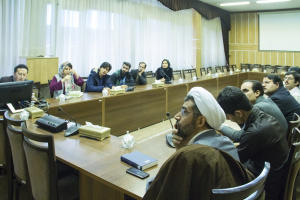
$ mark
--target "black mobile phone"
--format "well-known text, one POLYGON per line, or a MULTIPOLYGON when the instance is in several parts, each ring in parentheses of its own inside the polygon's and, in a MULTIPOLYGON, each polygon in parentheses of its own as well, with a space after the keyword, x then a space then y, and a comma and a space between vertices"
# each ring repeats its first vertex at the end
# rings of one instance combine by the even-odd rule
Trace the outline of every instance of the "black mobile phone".
POLYGON ((132 167, 128 169, 127 168, 126 172, 133 175, 138 177, 142 179, 143 179, 149 176, 149 174, 143 171, 133 167, 132 167))

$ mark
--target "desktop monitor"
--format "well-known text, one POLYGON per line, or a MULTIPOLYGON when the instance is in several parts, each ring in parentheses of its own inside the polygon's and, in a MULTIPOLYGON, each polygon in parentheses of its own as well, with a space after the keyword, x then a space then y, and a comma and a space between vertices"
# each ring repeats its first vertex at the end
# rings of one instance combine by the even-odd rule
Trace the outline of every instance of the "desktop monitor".
POLYGON ((0 83, 0 108, 7 108, 7 103, 11 103, 15 108, 15 109, 19 109, 23 107, 25 107, 29 105, 31 101, 32 92, 33 88, 33 82, 34 81, 31 80, 27 81, 22 81, 12 82, 0 83))

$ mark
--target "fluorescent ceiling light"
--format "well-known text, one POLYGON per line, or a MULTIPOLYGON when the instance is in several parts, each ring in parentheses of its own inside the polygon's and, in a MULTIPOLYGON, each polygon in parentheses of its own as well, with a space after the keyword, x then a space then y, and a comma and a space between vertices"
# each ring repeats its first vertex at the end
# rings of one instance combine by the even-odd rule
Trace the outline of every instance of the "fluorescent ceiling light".
POLYGON ((271 3, 278 2, 282 2, 291 1, 289 0, 266 0, 262 1, 256 1, 256 3, 271 3))
POLYGON ((228 6, 241 5, 249 4, 249 1, 245 1, 247 2, 241 2, 229 3, 225 3, 219 5, 221 6, 228 6))

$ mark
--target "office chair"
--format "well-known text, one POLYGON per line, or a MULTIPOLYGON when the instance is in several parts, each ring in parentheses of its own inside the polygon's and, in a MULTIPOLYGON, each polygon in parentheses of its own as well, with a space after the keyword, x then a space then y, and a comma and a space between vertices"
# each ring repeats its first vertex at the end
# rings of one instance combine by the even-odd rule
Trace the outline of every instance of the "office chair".
POLYGON ((223 72, 221 66, 216 66, 215 69, 216 72, 219 73, 223 72))
POLYGON ((177 80, 181 78, 182 77, 181 74, 181 70, 173 70, 173 80, 177 80))
MULTIPOLYGON (((5 146, 6 148, 5 141, 5 133, 4 118, 0 119, 0 175, 4 174, 5 173, 6 165, 6 151, 5 146)), ((0 110, 0 116, 4 117, 4 114, 6 110, 0 110)))
POLYGON ((200 68, 201 76, 205 76, 206 74, 206 69, 204 68, 200 68))
POLYGON ((294 113, 293 117, 293 121, 289 121, 288 125, 287 134, 286 132, 286 137, 289 147, 293 146, 292 145, 292 139, 293 131, 295 127, 299 128, 300 126, 300 118, 298 114, 294 113))
POLYGON ((191 80, 192 78, 192 73, 191 69, 184 69, 182 70, 183 76, 183 78, 187 80, 191 80))
POLYGON ((260 198, 259 197, 264 194, 264 185, 268 174, 270 169, 270 163, 266 162, 265 161, 265 166, 263 170, 259 176, 252 181, 246 184, 239 186, 231 188, 221 189, 213 189, 212 192, 212 200, 236 200, 247 199, 247 200, 260 198))
POLYGON ((275 73, 275 66, 271 65, 265 65, 265 69, 263 70, 266 70, 266 73, 275 73))
POLYGON ((50 93, 50 97, 53 98, 54 94, 54 92, 50 90, 50 85, 52 80, 48 80, 48 82, 50 93))
POLYGON ((228 67, 226 66, 222 66, 222 70, 224 73, 228 72, 228 67))
POLYGON ((23 134, 24 140, 22 145, 26 156, 26 158, 32 191, 33 198, 36 200, 41 200, 74 199, 79 199, 79 181, 78 177, 74 175, 70 175, 58 180, 57 173, 57 168, 56 157, 55 152, 54 139, 52 134, 47 135, 37 134, 32 132, 28 130, 25 123, 22 123, 21 126, 23 134))
POLYGON ((287 172, 286 177, 284 181, 285 185, 284 191, 284 195, 283 199, 285 200, 289 200, 296 199, 295 196, 295 189, 296 191, 295 182, 296 178, 299 173, 300 167, 300 141, 299 143, 300 136, 300 132, 298 128, 294 128, 293 133, 293 140, 298 142, 294 142, 292 145, 289 153, 289 157, 287 162, 286 165, 287 172))
POLYGON ((21 123, 25 121, 12 118, 10 115, 10 111, 6 111, 4 114, 4 118, 6 126, 6 134, 8 143, 6 145, 8 150, 9 147, 11 151, 7 150, 7 151, 12 153, 10 157, 7 153, 7 167, 10 168, 7 173, 8 177, 9 197, 12 193, 12 189, 14 185, 13 181, 13 177, 15 177, 14 181, 15 183, 16 190, 15 191, 15 196, 17 200, 19 199, 19 193, 20 185, 27 185, 29 190, 29 194, 31 194, 31 191, 29 181, 28 173, 25 155, 24 150, 22 147, 23 145, 23 141, 22 130, 15 127, 20 126, 21 126, 21 123))
POLYGON ((250 70, 250 64, 247 64, 241 63, 241 70, 243 70, 247 71, 247 69, 250 70))
POLYGON ((207 67, 207 74, 210 74, 208 73, 212 74, 212 67, 207 67))

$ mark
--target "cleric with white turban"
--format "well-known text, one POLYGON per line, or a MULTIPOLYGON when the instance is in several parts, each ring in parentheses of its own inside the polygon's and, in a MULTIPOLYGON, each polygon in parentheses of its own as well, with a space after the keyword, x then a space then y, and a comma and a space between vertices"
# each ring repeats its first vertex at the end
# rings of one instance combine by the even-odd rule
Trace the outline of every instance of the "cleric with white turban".
POLYGON ((202 115, 205 116, 207 122, 212 128, 216 130, 220 128, 220 127, 224 122, 226 118, 225 114, 223 110, 210 92, 201 87, 194 87, 189 91, 188 96, 192 96, 194 99, 196 105, 202 115))

